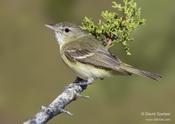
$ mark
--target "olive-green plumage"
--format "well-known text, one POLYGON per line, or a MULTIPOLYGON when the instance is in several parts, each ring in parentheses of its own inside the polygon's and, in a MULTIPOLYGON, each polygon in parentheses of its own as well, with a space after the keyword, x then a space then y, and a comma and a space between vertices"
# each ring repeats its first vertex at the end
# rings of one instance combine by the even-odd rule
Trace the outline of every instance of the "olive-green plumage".
POLYGON ((160 75, 142 70, 136 68, 130 65, 123 63, 118 57, 114 57, 103 45, 101 45, 99 41, 94 38, 96 37, 94 37, 88 33, 81 30, 78 26, 68 23, 58 23, 60 24, 52 25, 47 25, 47 26, 55 31, 56 38, 60 46, 60 50, 61 56, 64 61, 69 67, 75 71, 78 76, 84 79, 88 79, 92 78, 95 79, 107 77, 118 74, 121 75, 129 75, 134 74, 146 77, 157 80, 161 77, 160 75))

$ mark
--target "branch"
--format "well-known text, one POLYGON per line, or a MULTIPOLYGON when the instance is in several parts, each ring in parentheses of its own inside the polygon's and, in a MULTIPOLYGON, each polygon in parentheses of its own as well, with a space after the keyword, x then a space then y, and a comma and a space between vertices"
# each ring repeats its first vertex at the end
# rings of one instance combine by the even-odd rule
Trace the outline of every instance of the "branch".
POLYGON ((86 89, 88 85, 92 83, 93 80, 84 80, 78 77, 77 77, 75 81, 67 86, 61 94, 53 101, 52 102, 49 106, 42 106, 40 111, 33 117, 22 124, 44 124, 48 122, 51 119, 57 115, 63 113, 65 113, 69 115, 73 115, 70 112, 65 110, 64 108, 70 103, 80 97, 87 97, 79 95, 86 89))

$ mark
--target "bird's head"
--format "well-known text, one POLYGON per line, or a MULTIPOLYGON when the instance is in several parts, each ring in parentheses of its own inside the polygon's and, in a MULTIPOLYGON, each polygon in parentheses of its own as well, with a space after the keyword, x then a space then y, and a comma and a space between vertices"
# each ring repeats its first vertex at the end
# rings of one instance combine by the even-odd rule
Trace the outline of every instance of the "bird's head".
POLYGON ((79 38, 80 37, 84 36, 86 33, 78 26, 70 23, 66 23, 64 22, 65 23, 50 24, 46 24, 45 26, 51 29, 55 32, 55 36, 57 41, 60 46, 75 40, 79 38))

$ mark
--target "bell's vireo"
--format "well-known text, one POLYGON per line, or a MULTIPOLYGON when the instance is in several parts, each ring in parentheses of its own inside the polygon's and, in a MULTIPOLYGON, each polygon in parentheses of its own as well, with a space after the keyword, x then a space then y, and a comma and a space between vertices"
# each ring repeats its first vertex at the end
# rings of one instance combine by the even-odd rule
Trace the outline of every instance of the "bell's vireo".
POLYGON ((118 57, 114 57, 96 38, 87 32, 82 30, 79 26, 69 23, 57 23, 59 24, 50 25, 46 25, 46 26, 54 31, 56 39, 60 47, 60 53, 63 60, 77 75, 79 77, 86 80, 90 79, 94 80, 95 79, 102 79, 105 77, 107 77, 115 75, 129 75, 134 74, 150 78, 156 80, 162 77, 158 74, 138 69, 132 66, 122 62, 118 57))

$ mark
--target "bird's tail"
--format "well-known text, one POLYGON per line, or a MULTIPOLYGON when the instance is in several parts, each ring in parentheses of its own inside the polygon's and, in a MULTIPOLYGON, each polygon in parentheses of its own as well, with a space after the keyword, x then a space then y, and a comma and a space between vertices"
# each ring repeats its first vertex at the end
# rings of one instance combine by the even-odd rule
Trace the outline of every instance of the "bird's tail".
POLYGON ((122 63, 120 67, 122 67, 120 68, 132 74, 134 74, 145 77, 155 80, 157 80, 161 78, 161 75, 154 73, 142 70, 136 68, 130 65, 123 63, 123 65, 122 63))

